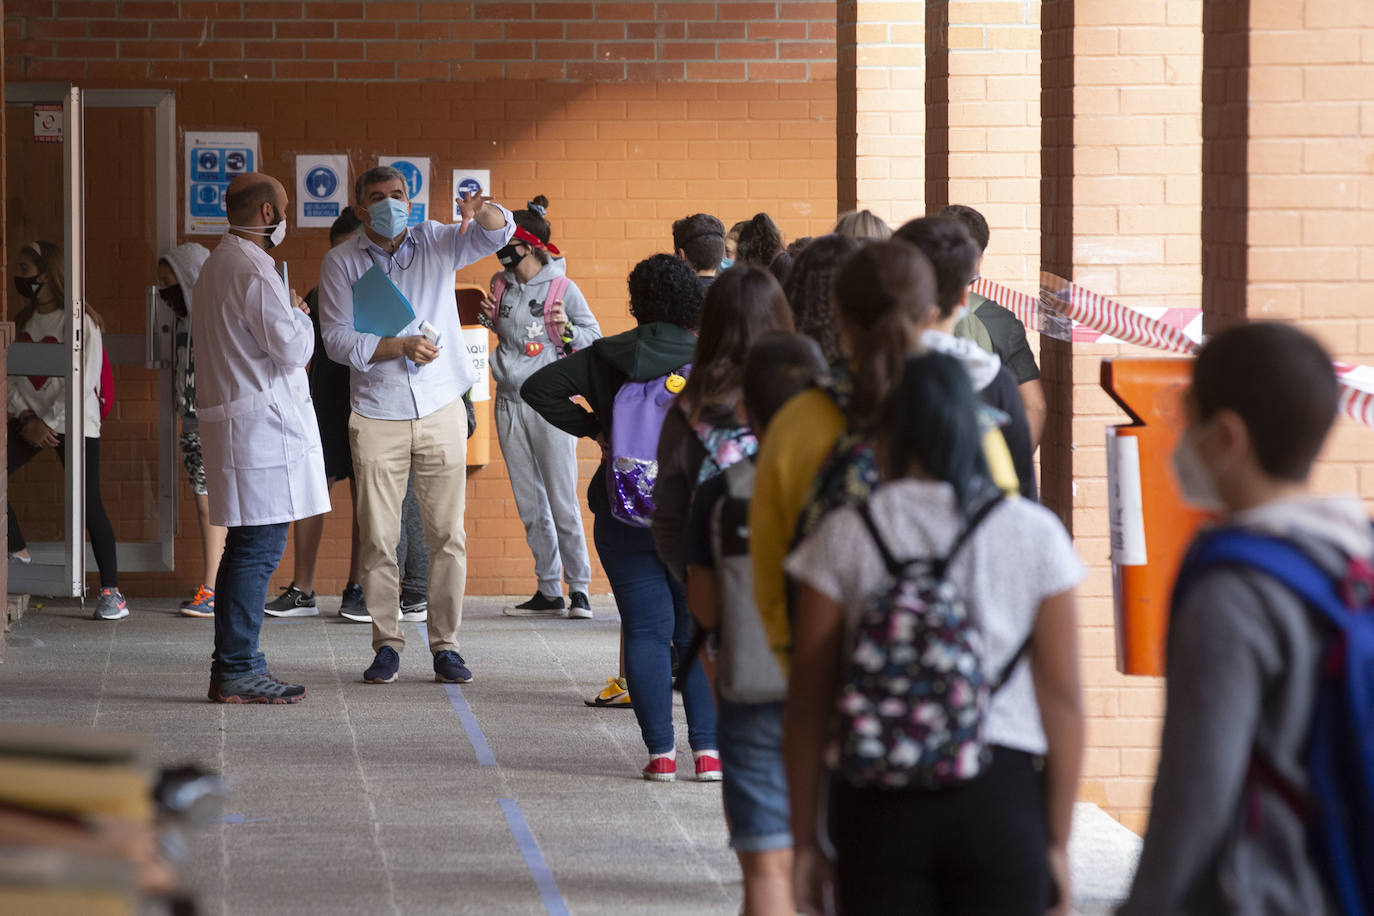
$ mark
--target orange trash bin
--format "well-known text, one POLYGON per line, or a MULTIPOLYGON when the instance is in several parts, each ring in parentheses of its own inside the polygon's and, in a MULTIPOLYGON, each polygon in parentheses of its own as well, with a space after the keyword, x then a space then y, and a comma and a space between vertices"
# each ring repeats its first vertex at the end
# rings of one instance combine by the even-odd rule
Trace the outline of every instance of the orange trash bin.
POLYGON ((477 321, 479 306, 487 291, 480 286, 461 284, 455 287, 455 296, 463 333, 463 343, 478 372, 478 379, 472 390, 477 429, 468 442, 467 467, 484 467, 491 463, 492 397, 489 361, 491 342, 490 332, 477 321))
POLYGON ((1101 385, 1132 419, 1132 423, 1107 428, 1109 522, 1116 622, 1118 670, 1125 674, 1163 676, 1172 587, 1186 548, 1207 516, 1183 502, 1172 469, 1172 456, 1186 424, 1184 397, 1191 379, 1193 360, 1174 358, 1123 358, 1102 360, 1101 385))

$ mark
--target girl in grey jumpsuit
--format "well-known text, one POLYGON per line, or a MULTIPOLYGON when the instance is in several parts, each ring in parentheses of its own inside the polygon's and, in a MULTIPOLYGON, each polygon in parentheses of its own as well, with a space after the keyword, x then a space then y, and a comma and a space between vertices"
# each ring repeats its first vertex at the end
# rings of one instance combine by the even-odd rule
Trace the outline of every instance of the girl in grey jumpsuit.
POLYGON ((508 613, 556 612, 563 606, 561 579, 566 579, 573 602, 571 617, 591 617, 586 599, 591 573, 578 493, 578 471, 575 438, 550 425, 520 398, 520 387, 531 374, 573 349, 582 349, 601 336, 600 328, 579 288, 569 280, 558 298, 562 308, 547 302, 554 320, 545 321, 545 307, 551 285, 565 277, 565 263, 549 243, 550 229, 544 215, 548 200, 537 196, 527 209, 514 212, 517 234, 497 255, 502 264, 505 287, 498 303, 489 298, 483 305, 500 340, 490 365, 498 387, 495 408, 499 444, 506 463, 518 511, 534 559, 539 592, 527 603, 508 609, 508 613), (550 339, 550 325, 559 339, 550 339))

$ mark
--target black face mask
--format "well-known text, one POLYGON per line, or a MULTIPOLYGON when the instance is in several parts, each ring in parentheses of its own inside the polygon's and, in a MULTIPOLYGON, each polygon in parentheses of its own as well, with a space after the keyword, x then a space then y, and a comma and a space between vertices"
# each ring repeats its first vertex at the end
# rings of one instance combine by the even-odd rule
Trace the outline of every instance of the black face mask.
POLYGON ((495 253, 498 260, 505 269, 512 270, 522 260, 524 256, 517 253, 515 245, 511 244, 500 249, 495 253))
POLYGON ((43 285, 42 281, 37 276, 31 277, 15 276, 14 281, 18 294, 25 299, 30 300, 35 300, 43 285))
POLYGON ((162 301, 174 311, 178 316, 185 317, 187 314, 184 293, 179 283, 158 289, 158 294, 162 301))

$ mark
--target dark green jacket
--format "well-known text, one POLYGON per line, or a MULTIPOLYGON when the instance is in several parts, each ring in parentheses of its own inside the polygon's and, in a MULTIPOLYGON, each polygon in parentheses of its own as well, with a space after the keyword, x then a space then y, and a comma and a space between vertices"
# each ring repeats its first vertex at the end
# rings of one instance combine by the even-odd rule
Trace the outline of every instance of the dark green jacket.
MULTIPOLYGON (((552 425, 574 436, 593 439, 604 433, 609 437, 613 402, 620 387, 627 381, 646 381, 679 369, 691 362, 697 341, 696 333, 671 324, 659 322, 639 326, 633 330, 595 341, 591 346, 542 368, 529 378, 521 388, 521 398, 552 425), (576 396, 584 397, 590 410, 583 408, 570 399, 576 396)), ((588 489, 589 506, 595 514, 603 514, 609 511, 602 466, 593 478, 588 489)))

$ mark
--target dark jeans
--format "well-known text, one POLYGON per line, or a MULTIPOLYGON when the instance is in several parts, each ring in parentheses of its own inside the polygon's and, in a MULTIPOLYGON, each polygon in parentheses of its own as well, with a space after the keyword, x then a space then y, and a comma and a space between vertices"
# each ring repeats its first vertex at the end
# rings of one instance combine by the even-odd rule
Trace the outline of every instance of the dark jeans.
MULTIPOLYGON (((608 577, 620 614, 625 646, 625 668, 629 691, 645 745, 651 754, 669 752, 675 747, 670 654, 670 643, 684 651, 691 641, 691 619, 687 611, 685 591, 658 557, 650 530, 626 525, 609 516, 597 514, 594 525, 594 543, 608 577)), ((716 712, 713 697, 699 659, 695 661, 684 679, 683 697, 688 727, 689 742, 693 750, 716 750, 716 712)))
POLYGON ((959 787, 939 791, 859 789, 837 778, 831 783, 830 828, 837 854, 836 889, 840 914, 867 914, 917 913, 930 916, 1042 916, 1051 897, 1048 863, 1048 828, 1043 775, 1031 754, 994 746, 992 765, 981 776, 959 787))
POLYGON ((397 563, 400 574, 400 585, 402 597, 412 599, 426 599, 429 571, 429 556, 419 504, 414 489, 414 473, 412 469, 402 504, 400 537, 397 550, 397 563))
MULTIPOLYGON (((115 588, 118 584, 117 553, 115 535, 101 498, 99 471, 100 438, 86 437, 85 442, 85 514, 87 530, 99 572, 101 588, 115 588)), ((15 471, 44 450, 33 446, 20 436, 14 423, 8 426, 7 449, 7 466, 11 481, 15 471)), ((27 544, 13 510, 8 512, 8 549, 12 552, 24 549, 27 544)), ((58 435, 59 444, 56 450, 58 459, 65 466, 65 435, 58 435)))
POLYGON ((268 525, 229 527, 215 585, 215 646, 212 658, 212 677, 222 679, 267 673, 268 667, 264 656, 257 647, 270 580, 282 558, 287 540, 289 522, 268 525))

